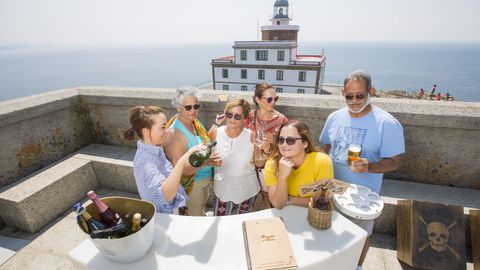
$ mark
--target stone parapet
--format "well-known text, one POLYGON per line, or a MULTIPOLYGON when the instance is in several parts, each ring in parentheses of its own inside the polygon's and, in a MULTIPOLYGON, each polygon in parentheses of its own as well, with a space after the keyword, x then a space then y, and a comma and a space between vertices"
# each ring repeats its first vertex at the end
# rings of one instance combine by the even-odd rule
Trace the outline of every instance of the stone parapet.
MULTIPOLYGON (((134 143, 122 139, 122 132, 129 127, 127 118, 129 108, 136 105, 155 104, 165 109, 168 117, 172 116, 177 112, 170 102, 175 89, 153 88, 79 87, 80 88, 62 90, 0 103, 0 126, 2 130, 0 140, 5 144, 0 153, 0 185, 9 184, 91 143, 133 147, 134 143)), ((480 104, 463 102, 439 102, 420 100, 384 99, 372 98, 372 103, 393 114, 404 125, 407 153, 403 155, 400 169, 385 176, 394 179, 424 183, 480 189, 480 166, 478 138, 480 138, 480 104)), ((278 94, 281 98, 276 108, 292 119, 298 119, 307 123, 316 142, 329 113, 345 105, 342 96, 324 95, 278 94)), ((252 92, 234 92, 203 90, 199 117, 208 129, 213 122, 215 115, 223 110, 227 96, 244 97, 250 102, 252 98, 252 92)))

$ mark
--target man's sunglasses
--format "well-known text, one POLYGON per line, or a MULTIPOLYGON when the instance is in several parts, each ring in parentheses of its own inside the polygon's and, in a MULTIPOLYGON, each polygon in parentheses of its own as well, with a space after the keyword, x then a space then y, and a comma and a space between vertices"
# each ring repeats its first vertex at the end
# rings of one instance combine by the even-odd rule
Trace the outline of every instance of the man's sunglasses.
POLYGON ((198 110, 200 108, 200 104, 196 104, 194 105, 182 105, 180 106, 184 107, 186 111, 190 111, 192 108, 196 110, 198 110))
POLYGON ((363 100, 366 96, 363 94, 359 94, 357 95, 345 95, 345 99, 349 101, 352 100, 353 100, 354 96, 357 100, 363 100))
POLYGON ((278 139, 278 145, 282 145, 286 141, 288 145, 293 145, 295 144, 297 140, 303 140, 303 138, 299 138, 289 137, 286 138, 280 137, 278 139))
POLYGON ((232 117, 236 120, 241 120, 243 119, 243 115, 239 114, 233 114, 229 112, 225 112, 227 113, 225 114, 227 118, 231 119, 232 117))
POLYGON ((265 98, 267 97, 262 97, 262 99, 266 99, 267 102, 270 103, 273 101, 275 101, 275 103, 279 100, 279 96, 274 97, 276 98, 271 97, 265 98))

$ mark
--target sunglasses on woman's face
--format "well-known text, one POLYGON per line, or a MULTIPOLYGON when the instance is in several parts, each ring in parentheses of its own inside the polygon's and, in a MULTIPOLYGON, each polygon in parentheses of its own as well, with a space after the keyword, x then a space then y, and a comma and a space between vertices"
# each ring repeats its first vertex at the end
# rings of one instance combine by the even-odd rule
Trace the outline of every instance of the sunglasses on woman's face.
POLYGON ((236 120, 241 120, 243 119, 243 115, 239 114, 234 114, 229 112, 225 112, 227 113, 225 114, 227 118, 231 119, 232 117, 236 120))
POLYGON ((196 110, 198 110, 200 108, 200 104, 196 104, 194 105, 182 105, 180 106, 184 107, 186 111, 190 111, 192 108, 196 110))
POLYGON ((270 102, 275 101, 275 103, 279 100, 279 96, 275 96, 277 97, 272 98, 274 97, 267 97, 269 98, 263 97, 262 98, 262 99, 266 99, 267 103, 272 103, 270 102))
POLYGON ((356 94, 358 95, 353 96, 355 95, 345 95, 345 99, 349 101, 353 100, 354 97, 357 100, 363 100, 366 96, 363 94, 356 94))
POLYGON ((301 140, 304 138, 300 138, 288 137, 287 138, 279 137, 278 140, 278 145, 282 145, 286 140, 287 145, 293 145, 295 144, 297 140, 301 140))

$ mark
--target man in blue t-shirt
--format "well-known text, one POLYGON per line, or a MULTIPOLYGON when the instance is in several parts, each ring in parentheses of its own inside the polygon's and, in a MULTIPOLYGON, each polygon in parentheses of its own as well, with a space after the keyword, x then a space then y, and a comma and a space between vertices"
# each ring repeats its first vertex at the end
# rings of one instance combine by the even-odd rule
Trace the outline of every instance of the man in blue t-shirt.
MULTIPOLYGON (((403 128, 396 118, 387 112, 370 104, 370 98, 374 90, 372 86, 370 75, 365 71, 357 70, 347 76, 344 81, 344 88, 342 92, 347 106, 330 114, 319 139, 325 150, 330 156, 333 162, 335 178, 351 183, 362 185, 370 188, 375 192, 380 193, 384 173, 398 169, 400 159, 399 155, 405 152, 403 128), (353 144, 361 146, 361 154, 359 159, 351 162, 351 166, 347 166, 348 147, 353 144)), ((374 220, 360 220, 352 219, 356 224, 365 229, 370 237, 373 229, 374 220)), ((360 269, 369 248, 369 238, 367 238, 358 264, 360 269)))

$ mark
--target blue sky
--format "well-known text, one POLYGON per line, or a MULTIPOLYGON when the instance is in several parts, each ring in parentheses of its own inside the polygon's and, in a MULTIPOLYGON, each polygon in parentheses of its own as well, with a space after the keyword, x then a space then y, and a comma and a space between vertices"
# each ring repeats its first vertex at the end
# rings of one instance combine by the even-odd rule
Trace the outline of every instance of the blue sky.
MULTIPOLYGON (((262 25, 268 24, 268 19, 272 14, 274 0, 176 0, 170 1, 150 0, 0 0, 0 45, 35 43, 41 44, 90 45, 148 45, 174 43, 195 43, 232 42, 236 40, 255 40, 257 36, 257 21, 262 25)), ((293 19, 292 24, 300 25, 299 39, 303 41, 392 42, 480 42, 480 0, 301 0, 290 0, 290 9, 293 19)))

